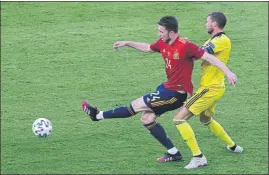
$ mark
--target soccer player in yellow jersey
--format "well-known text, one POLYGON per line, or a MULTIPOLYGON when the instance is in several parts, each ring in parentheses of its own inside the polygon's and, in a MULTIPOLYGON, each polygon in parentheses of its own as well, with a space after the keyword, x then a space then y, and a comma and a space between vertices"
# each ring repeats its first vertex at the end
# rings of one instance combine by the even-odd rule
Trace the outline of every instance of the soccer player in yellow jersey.
MULTIPOLYGON (((193 131, 187 120, 194 115, 200 116, 200 121, 204 124, 208 126, 210 131, 214 133, 218 138, 226 143, 229 151, 238 153, 243 151, 243 148, 234 143, 233 141, 218 122, 213 119, 217 102, 223 95, 225 91, 225 87, 224 80, 225 74, 217 67, 213 65, 208 62, 203 60, 202 63, 202 75, 200 83, 200 86, 194 95, 189 99, 185 103, 180 109, 180 110, 176 115, 173 120, 175 124, 181 135, 191 150, 193 155, 191 162, 185 166, 185 169, 192 169, 197 168, 201 166, 207 165, 207 159, 202 153, 198 145, 193 131)), ((214 12, 208 15, 206 24, 205 26, 207 30, 211 37, 202 47, 205 51, 215 56, 225 64, 227 64, 230 55, 231 47, 231 40, 227 37, 223 31, 223 29, 226 24, 226 18, 224 14, 220 12, 214 12)))

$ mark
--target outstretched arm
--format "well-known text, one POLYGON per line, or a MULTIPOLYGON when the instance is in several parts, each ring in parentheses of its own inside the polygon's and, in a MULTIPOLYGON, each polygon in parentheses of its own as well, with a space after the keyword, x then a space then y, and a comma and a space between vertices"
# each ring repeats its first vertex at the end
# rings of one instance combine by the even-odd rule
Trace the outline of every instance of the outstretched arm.
POLYGON ((232 86, 235 86, 237 79, 236 75, 227 67, 224 63, 214 56, 206 52, 205 52, 201 58, 202 59, 207 61, 213 65, 216 66, 222 70, 225 74, 229 82, 232 86))
POLYGON ((137 42, 129 41, 118 41, 114 43, 113 48, 117 50, 118 50, 118 48, 122 47, 127 46, 137 49, 138 51, 145 52, 153 52, 150 48, 150 44, 137 42))

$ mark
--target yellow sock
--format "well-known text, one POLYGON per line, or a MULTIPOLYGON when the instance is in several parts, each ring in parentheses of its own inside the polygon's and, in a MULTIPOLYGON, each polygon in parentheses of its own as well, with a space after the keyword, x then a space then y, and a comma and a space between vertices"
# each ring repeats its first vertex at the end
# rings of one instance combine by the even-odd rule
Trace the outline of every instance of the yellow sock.
POLYGON ((225 131, 221 125, 216 121, 212 119, 212 120, 208 125, 210 131, 215 134, 218 138, 226 143, 229 147, 233 147, 235 144, 229 136, 225 131))
POLYGON ((201 154, 201 152, 198 145, 193 131, 190 125, 189 125, 186 121, 182 123, 177 125, 176 126, 184 140, 185 140, 190 149, 191 149, 193 156, 196 156, 201 154))

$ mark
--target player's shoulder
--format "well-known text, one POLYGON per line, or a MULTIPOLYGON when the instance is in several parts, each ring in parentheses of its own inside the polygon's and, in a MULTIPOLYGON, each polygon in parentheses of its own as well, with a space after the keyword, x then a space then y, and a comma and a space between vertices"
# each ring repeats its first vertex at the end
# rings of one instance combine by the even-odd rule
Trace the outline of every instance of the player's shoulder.
POLYGON ((178 38, 178 42, 179 42, 183 44, 187 44, 189 41, 187 37, 179 36, 178 38))
POLYGON ((164 46, 166 44, 165 41, 164 43, 162 39, 158 39, 154 44, 161 46, 164 46))
POLYGON ((159 39, 155 42, 157 43, 161 43, 164 42, 160 39, 159 39))
POLYGON ((180 45, 182 46, 180 47, 185 47, 183 48, 194 46, 192 45, 196 45, 194 43, 190 41, 187 37, 181 36, 177 39, 177 41, 179 44, 180 45))
POLYGON ((224 34, 218 35, 220 36, 214 37, 211 41, 211 42, 219 45, 230 45, 231 44, 231 40, 230 39, 227 35, 223 33, 224 34))
POLYGON ((230 42, 230 38, 225 34, 223 34, 218 38, 221 40, 228 42, 230 42))
POLYGON ((217 36, 212 39, 213 40, 219 41, 223 41, 230 42, 230 38, 224 33, 222 33, 222 34, 217 36))

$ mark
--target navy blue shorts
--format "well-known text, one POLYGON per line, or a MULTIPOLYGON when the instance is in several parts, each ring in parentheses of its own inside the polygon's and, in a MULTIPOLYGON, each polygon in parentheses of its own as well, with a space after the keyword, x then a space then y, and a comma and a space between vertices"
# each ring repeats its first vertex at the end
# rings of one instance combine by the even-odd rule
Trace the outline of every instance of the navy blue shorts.
POLYGON ((187 93, 183 94, 176 91, 165 88, 163 84, 162 84, 156 88, 156 92, 151 93, 143 96, 144 101, 148 107, 152 109, 158 117, 159 116, 167 111, 171 111, 180 108, 183 104, 183 103, 187 98, 187 93))

